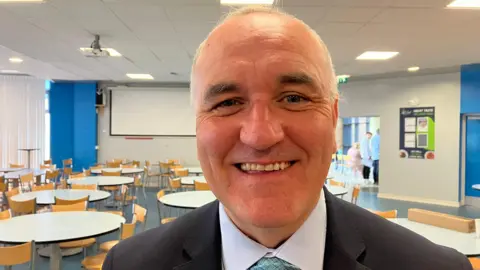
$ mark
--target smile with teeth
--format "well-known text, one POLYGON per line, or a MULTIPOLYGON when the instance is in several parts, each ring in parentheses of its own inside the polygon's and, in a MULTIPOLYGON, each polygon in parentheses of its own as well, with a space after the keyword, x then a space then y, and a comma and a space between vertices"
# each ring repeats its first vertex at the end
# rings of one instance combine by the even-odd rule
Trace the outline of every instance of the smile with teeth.
POLYGON ((275 162, 277 163, 265 164, 245 163, 243 163, 239 164, 239 168, 243 171, 247 172, 252 171, 277 171, 284 170, 289 167, 294 163, 292 162, 275 162))

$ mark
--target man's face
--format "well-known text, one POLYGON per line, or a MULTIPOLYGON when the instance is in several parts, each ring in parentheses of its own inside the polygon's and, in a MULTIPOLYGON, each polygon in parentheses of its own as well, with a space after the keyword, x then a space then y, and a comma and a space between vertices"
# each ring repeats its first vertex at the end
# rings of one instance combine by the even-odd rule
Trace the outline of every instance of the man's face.
POLYGON ((371 139, 372 135, 373 134, 367 133, 367 138, 370 139, 371 139))
POLYGON ((332 153, 336 150, 334 133, 338 114, 337 102, 330 99, 330 90, 323 87, 332 71, 325 68, 326 60, 320 46, 298 22, 267 14, 253 14, 231 19, 212 33, 195 68, 194 86, 197 115, 196 128, 198 155, 204 174, 213 192, 226 208, 229 215, 234 221, 264 228, 282 227, 307 217, 317 203, 330 165, 332 153))

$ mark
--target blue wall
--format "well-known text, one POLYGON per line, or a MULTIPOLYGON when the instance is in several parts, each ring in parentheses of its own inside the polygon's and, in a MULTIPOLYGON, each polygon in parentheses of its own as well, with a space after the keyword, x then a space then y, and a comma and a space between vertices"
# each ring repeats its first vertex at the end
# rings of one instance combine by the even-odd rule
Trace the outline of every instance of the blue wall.
POLYGON ((74 171, 80 171, 84 168, 87 168, 96 163, 97 159, 97 154, 95 149, 97 138, 97 120, 95 104, 96 100, 96 83, 88 82, 58 82, 52 83, 49 95, 51 122, 51 152, 52 162, 61 168, 63 159, 73 158, 74 171))
POLYGON ((465 65, 461 67, 461 103, 460 110, 462 114, 469 113, 480 113, 480 64, 472 64, 470 65, 465 65))
MULTIPOLYGON (((480 132, 480 120, 467 119, 466 134, 465 173, 465 195, 467 196, 480 197, 480 191, 471 189, 473 184, 480 184, 480 166, 477 165, 480 160, 480 136, 478 135, 480 132)), ((480 114, 480 64, 472 64, 470 65, 465 65, 461 67, 461 102, 460 111, 462 115, 467 114, 480 114)), ((461 138, 464 136, 461 133, 461 138)), ((461 126, 462 131, 463 126, 461 126)))

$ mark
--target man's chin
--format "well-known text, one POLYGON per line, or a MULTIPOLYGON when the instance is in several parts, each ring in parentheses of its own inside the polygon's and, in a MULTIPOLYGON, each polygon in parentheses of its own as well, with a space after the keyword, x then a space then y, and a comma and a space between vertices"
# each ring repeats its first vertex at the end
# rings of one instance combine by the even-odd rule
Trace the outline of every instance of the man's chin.
POLYGON ((261 202, 251 203, 253 202, 247 203, 246 207, 238 208, 235 214, 244 224, 247 221, 252 225, 259 228, 280 228, 296 222, 301 215, 292 210, 292 206, 288 204, 279 204, 278 200, 269 203, 267 202, 259 203, 261 202))

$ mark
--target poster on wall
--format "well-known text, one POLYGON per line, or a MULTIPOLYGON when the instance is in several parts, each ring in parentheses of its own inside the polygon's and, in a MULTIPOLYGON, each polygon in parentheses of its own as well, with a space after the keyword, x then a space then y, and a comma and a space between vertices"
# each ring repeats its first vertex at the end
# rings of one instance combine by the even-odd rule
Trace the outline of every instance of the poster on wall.
POLYGON ((399 154, 400 158, 421 159, 426 159, 431 160, 435 159, 435 107, 416 107, 412 108, 400 108, 400 150, 399 154))

